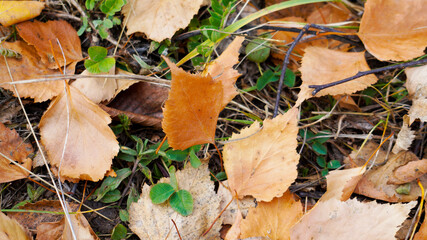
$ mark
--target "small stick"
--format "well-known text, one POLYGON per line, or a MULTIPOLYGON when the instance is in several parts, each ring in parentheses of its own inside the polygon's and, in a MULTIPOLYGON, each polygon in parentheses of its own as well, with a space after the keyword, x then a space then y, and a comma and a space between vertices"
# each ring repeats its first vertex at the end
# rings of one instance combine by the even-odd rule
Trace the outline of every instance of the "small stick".
POLYGON ((174 220, 172 218, 171 220, 173 223, 177 232, 179 239, 182 240, 182 238, 176 224, 174 220))
POLYGON ((353 76, 352 76, 348 78, 330 83, 321 85, 309 85, 309 88, 314 88, 313 92, 312 93, 313 96, 317 94, 320 91, 327 88, 331 87, 350 81, 361 77, 367 75, 384 71, 389 70, 400 68, 408 67, 416 65, 421 64, 427 63, 427 58, 425 58, 420 60, 393 65, 388 66, 371 70, 359 72, 353 76))
POLYGON ((300 40, 303 35, 304 35, 311 25, 312 24, 306 24, 301 31, 295 39, 290 47, 287 52, 284 59, 280 77, 279 80, 279 85, 277 91, 276 99, 275 104, 273 115, 273 118, 277 116, 278 115, 278 111, 280 99, 281 92, 283 87, 283 82, 288 64, 289 64, 289 60, 291 52, 292 52, 296 45, 300 40))

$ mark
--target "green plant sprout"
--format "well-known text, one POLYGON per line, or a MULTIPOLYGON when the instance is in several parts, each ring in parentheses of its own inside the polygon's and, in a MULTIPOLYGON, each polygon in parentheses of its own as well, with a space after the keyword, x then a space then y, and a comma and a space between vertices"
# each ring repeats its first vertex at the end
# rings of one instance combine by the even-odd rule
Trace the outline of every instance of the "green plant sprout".
POLYGON ((174 165, 169 168, 170 179, 170 183, 160 183, 153 185, 150 191, 150 198, 154 204, 159 204, 163 203, 168 200, 171 207, 177 212, 184 216, 187 216, 191 214, 193 210, 193 199, 191 193, 186 190, 179 189, 177 180, 175 174, 176 171, 174 165))
POLYGON ((318 156, 316 159, 317 164, 322 168, 323 168, 321 172, 322 177, 328 175, 329 171, 329 170, 333 170, 338 168, 341 167, 341 163, 337 160, 332 160, 328 162, 326 161, 325 156, 318 156))
POLYGON ((108 51, 106 48, 98 46, 93 46, 88 49, 88 52, 90 59, 85 60, 84 65, 89 72, 92 73, 97 74, 102 72, 104 73, 108 73, 113 66, 114 66, 116 61, 113 57, 109 57, 107 58, 108 51))
MULTIPOLYGON (((108 36, 108 29, 112 28, 115 25, 121 25, 121 20, 113 15, 122 10, 120 9, 126 4, 126 0, 86 0, 85 5, 88 10, 93 10, 98 3, 99 8, 106 16, 102 19, 93 20, 92 22, 95 28, 98 32, 102 39, 106 39, 108 36)), ((82 25, 77 33, 80 37, 85 31, 90 33, 91 29, 89 26, 87 17, 82 17, 82 25)))

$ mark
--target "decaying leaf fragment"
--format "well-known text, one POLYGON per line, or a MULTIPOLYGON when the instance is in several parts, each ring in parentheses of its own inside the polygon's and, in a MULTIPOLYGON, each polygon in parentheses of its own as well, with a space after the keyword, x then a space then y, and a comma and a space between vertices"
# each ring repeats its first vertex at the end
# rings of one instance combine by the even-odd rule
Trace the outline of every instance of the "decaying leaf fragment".
POLYGON ((54 69, 58 68, 57 61, 61 67, 68 64, 77 62, 83 59, 81 49, 81 43, 76 31, 69 23, 63 20, 49 21, 44 23, 37 20, 33 22, 28 21, 21 23, 16 26, 20 36, 30 45, 35 47, 44 64, 48 66, 49 68, 54 69), (59 41, 60 45, 56 42, 59 41), (51 52, 53 47, 53 53, 51 52), (54 57, 57 57, 55 61, 54 57))
POLYGON ((323 195, 319 201, 326 201, 332 199, 337 199, 342 201, 346 201, 350 197, 364 173, 366 169, 365 167, 359 167, 350 169, 342 170, 335 170, 330 172, 327 176, 327 191, 323 195))
POLYGON ((246 219, 242 220, 240 224, 241 233, 240 238, 261 237, 265 237, 272 240, 284 240, 290 238, 290 230, 293 225, 299 221, 303 214, 303 208, 300 202, 295 200, 293 195, 290 191, 286 191, 281 198, 275 198, 270 202, 260 202, 256 208, 251 208, 246 219))
MULTIPOLYGON (((366 62, 363 52, 344 52, 332 50, 326 48, 314 47, 306 47, 302 61, 302 65, 300 69, 303 81, 296 105, 300 105, 305 100, 312 97, 313 88, 307 87, 310 85, 321 85, 341 80, 352 76, 356 74, 360 71, 366 71, 370 69, 366 62)), ((372 75, 368 75, 345 83, 322 90, 316 94, 317 97, 327 95, 350 94, 364 89, 376 82, 377 80, 376 76, 372 75)))
MULTIPOLYGON (((134 233, 138 235, 141 239, 166 239, 167 235, 171 239, 179 239, 178 235, 171 219, 173 219, 181 235, 182 239, 219 239, 219 231, 221 227, 221 219, 218 220, 208 234, 203 237, 200 236, 207 230, 214 220, 219 214, 221 210, 219 206, 220 202, 220 197, 214 192, 214 185, 211 180, 207 164, 206 163, 195 169, 189 165, 183 170, 176 172, 177 181, 180 189, 188 190, 192 195, 194 202, 194 206, 193 213, 186 217, 183 216, 174 211, 167 203, 159 204, 153 204, 149 196, 151 187, 144 185, 142 191, 141 196, 138 202, 132 204, 129 211, 130 217, 130 227, 134 233)), ((164 178, 159 182, 169 182, 169 178, 164 178)))
POLYGON ((23 229, 21 225, 15 220, 11 219, 4 214, 4 213, 0 212, 0 239, 5 240, 28 240, 32 239, 27 231, 23 229))
POLYGON ((225 144, 223 152, 224 160, 224 167, 228 177, 228 181, 232 192, 237 194, 236 198, 242 198, 245 196, 250 195, 261 201, 270 201, 275 197, 280 197, 288 188, 297 176, 297 167, 299 156, 296 151, 297 143, 297 134, 298 130, 297 123, 298 109, 292 108, 288 112, 273 119, 266 119, 263 124, 263 128, 261 130, 258 122, 253 123, 249 128, 244 129, 238 134, 233 134, 229 143, 225 144))
POLYGON ((220 112, 225 106, 237 93, 234 84, 239 76, 232 67, 237 61, 238 51, 244 38, 236 38, 230 45, 224 53, 227 58, 213 64, 208 69, 204 76, 200 74, 191 74, 186 72, 167 59, 165 59, 172 72, 171 90, 168 99, 165 103, 164 112, 164 118, 162 122, 163 131, 165 132, 170 146, 175 149, 183 150, 198 144, 210 143, 214 143, 215 132, 217 120, 220 112))
POLYGON ((407 88, 409 95, 413 102, 408 114, 409 116, 409 126, 413 123, 415 119, 419 119, 424 122, 427 122, 427 65, 417 67, 404 69, 407 76, 406 88, 407 88))
POLYGON ((52 169, 56 173, 61 165, 60 173, 62 181, 65 178, 69 180, 85 180, 96 181, 101 180, 111 167, 113 157, 119 152, 119 146, 114 134, 108 125, 111 121, 109 115, 103 111, 100 107, 89 100, 75 88, 70 86, 70 92, 67 94, 63 92, 57 97, 52 102, 42 117, 40 125, 41 140, 47 152, 52 169), (64 156, 61 163, 60 162, 67 134, 68 130, 68 139, 64 156), (69 104, 69 116, 70 124, 68 129, 67 124, 67 96, 69 104))
MULTIPOLYGON (((5 124, 0 123, 0 152, 21 165, 23 167, 31 171, 32 160, 27 156, 33 152, 32 145, 28 143, 24 143, 22 138, 18 134, 15 130, 11 130, 4 125, 5 124)), ((23 170, 9 161, 9 160, 1 156, 0 157, 0 183, 3 183, 25 178, 30 174, 23 170)))
POLYGON ((160 42, 167 38, 171 38, 175 32, 181 28, 185 28, 190 22, 193 17, 198 11, 204 0, 129 0, 127 4, 123 7, 122 12, 125 16, 124 22, 127 22, 127 35, 137 32, 141 32, 146 34, 148 38, 160 42))
POLYGON ((36 1, 0 1, 0 24, 6 27, 11 25, 31 19, 38 16, 45 7, 45 3, 36 1))
POLYGON ((367 239, 386 240, 395 239, 394 236, 403 222, 408 216, 409 211, 416 205, 416 201, 406 204, 381 204, 374 202, 360 202, 356 199, 351 199, 344 202, 337 199, 331 199, 327 201, 321 201, 292 228, 291 239, 296 240, 314 239, 319 240, 340 239, 365 240, 367 239))
POLYGON ((388 60, 403 61, 410 60, 424 54, 424 50, 427 45, 427 30, 426 26, 427 18, 427 5, 424 0, 413 0, 409 1, 401 0, 382 0, 380 1, 366 1, 365 6, 365 10, 361 20, 360 27, 358 35, 364 44, 367 50, 378 59, 384 61, 388 60))
MULTIPOLYGON (((369 171, 364 174, 355 189, 355 193, 363 195, 380 200, 391 202, 406 202, 416 200, 421 195, 421 191, 416 181, 411 181, 409 183, 408 191, 407 194, 395 192, 401 186, 391 182, 396 175, 395 171, 405 165, 412 166, 408 164, 419 160, 416 155, 408 151, 401 151, 397 154, 391 153, 388 156, 388 160, 386 161, 387 152, 381 149, 380 149, 374 159, 377 166, 373 166, 369 171)), ((354 164, 361 167, 368 159, 378 146, 378 144, 369 141, 361 150, 356 157, 357 150, 351 153, 348 158, 344 159, 347 166, 354 164)), ((411 167, 407 167, 405 171, 407 179, 413 174, 417 173, 417 165, 411 167)), ((425 187, 427 184, 427 177, 425 174, 421 176, 417 175, 412 175, 412 177, 420 177, 421 182, 425 187)))

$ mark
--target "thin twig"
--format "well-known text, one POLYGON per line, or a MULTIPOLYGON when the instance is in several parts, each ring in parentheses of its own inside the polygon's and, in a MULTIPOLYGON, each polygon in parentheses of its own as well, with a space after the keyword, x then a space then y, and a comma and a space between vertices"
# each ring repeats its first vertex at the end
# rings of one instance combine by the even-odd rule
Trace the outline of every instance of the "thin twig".
POLYGON ((276 98, 275 105, 273 113, 273 118, 277 116, 278 112, 279 104, 281 96, 281 94, 283 86, 283 82, 288 64, 289 64, 289 60, 291 52, 292 52, 296 45, 312 24, 308 24, 304 26, 302 30, 295 39, 290 47, 287 52, 284 59, 280 77, 279 80, 279 86, 278 86, 276 98))
POLYGON ((389 70, 391 70, 399 68, 403 68, 413 66, 415 65, 427 63, 427 58, 425 58, 420 60, 393 65, 388 66, 367 71, 358 72, 357 74, 348 78, 330 83, 321 85, 309 85, 309 88, 314 88, 313 92, 312 93, 313 96, 317 94, 320 91, 327 88, 331 87, 350 81, 361 77, 367 75, 384 71, 389 70))

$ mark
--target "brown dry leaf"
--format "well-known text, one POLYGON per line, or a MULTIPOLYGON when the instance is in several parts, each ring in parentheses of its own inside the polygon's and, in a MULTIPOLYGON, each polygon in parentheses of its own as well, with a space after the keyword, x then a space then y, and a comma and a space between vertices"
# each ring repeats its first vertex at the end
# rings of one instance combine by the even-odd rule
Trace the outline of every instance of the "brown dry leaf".
MULTIPOLYGON (((278 11, 272 13, 268 15, 269 19, 276 19, 290 16, 301 17, 306 17, 311 13, 315 11, 316 11, 323 6, 324 6, 324 3, 312 3, 310 4, 306 4, 288 8, 278 11)), ((288 0, 265 0, 265 5, 266 7, 288 0)))
POLYGON ((332 199, 337 199, 342 201, 346 201, 350 197, 367 168, 361 167, 349 169, 343 170, 336 170, 332 171, 326 176, 327 180, 327 191, 323 195, 319 201, 326 201, 332 199))
POLYGON ((0 24, 6 27, 11 25, 31 19, 40 15, 41 11, 45 8, 45 2, 29 1, 0 1, 0 24))
MULTIPOLYGON (((21 57, 20 59, 13 57, 7 58, 7 63, 10 69, 14 81, 26 80, 44 77, 50 75, 59 75, 60 71, 48 69, 48 67, 40 61, 40 58, 34 47, 29 45, 22 41, 17 41, 13 42, 6 42, 2 43, 2 47, 20 53, 21 57)), ((35 102, 43 102, 56 96, 63 90, 63 83, 60 81, 52 81, 48 82, 40 82, 36 83, 16 84, 20 97, 25 98, 29 97, 34 99, 35 102)), ((8 69, 3 56, 0 59, 0 71, 5 74, 0 74, 0 83, 12 82, 8 73, 8 69)), ((67 67, 67 74, 74 74, 75 63, 67 67)), ((1 87, 14 92, 13 86, 8 84, 1 85, 1 87)), ((16 93, 14 93, 15 97, 16 93)))
POLYGON ((127 35, 137 32, 141 32, 146 34, 148 38, 160 42, 167 38, 171 38, 177 30, 187 27, 193 17, 198 11, 204 0, 129 0, 127 4, 123 7, 122 12, 125 16, 124 22, 127 22, 127 35))
POLYGON ((215 132, 217 120, 220 112, 225 106, 237 93, 234 84, 238 76, 236 72, 232 67, 237 59, 239 47, 235 46, 241 44, 242 39, 237 37, 223 54, 227 59, 220 58, 224 61, 213 63, 207 72, 205 77, 199 74, 191 74, 186 72, 167 59, 165 59, 172 72, 171 90, 168 99, 165 103, 164 116, 162 123, 163 130, 166 134, 170 146, 175 149, 183 150, 198 144, 214 143, 215 132), (210 74, 216 74, 212 77, 210 74))
MULTIPOLYGON (((66 221, 64 216, 60 221, 55 222, 43 223, 37 226, 37 236, 36 240, 73 240, 73 239, 69 224, 66 221)), ((90 226, 86 218, 80 213, 76 214, 71 214, 70 217, 74 232, 77 239, 86 240, 100 240, 90 226)))
POLYGON ((294 199, 295 197, 291 192, 287 191, 279 198, 275 198, 270 202, 262 202, 257 205, 257 207, 250 210, 246 219, 242 220, 240 224, 241 232, 240 238, 259 237, 266 237, 272 240, 286 240, 290 239, 290 230, 293 225, 299 221, 303 214, 303 209, 302 204, 294 199))
MULTIPOLYGON (((326 48, 316 47, 307 47, 302 61, 302 65, 300 69, 303 81, 296 105, 298 106, 305 100, 312 97, 313 88, 307 87, 310 85, 321 85, 341 80, 352 76, 361 71, 366 71, 370 69, 366 62, 363 52, 344 52, 331 50, 326 48)), ((316 97, 327 95, 350 94, 364 89, 376 82, 377 80, 376 75, 367 75, 349 82, 325 89, 316 94, 316 97)))
POLYGON ((23 228, 16 220, 12 219, 7 216, 2 212, 0 212, 0 239, 5 240, 28 240, 32 239, 27 231, 23 229, 23 228))
MULTIPOLYGON (((92 102, 76 89, 70 85, 69 105, 70 121, 68 136, 68 140, 60 171, 61 179, 67 178, 67 180, 85 180, 96 181, 101 180, 111 167, 113 157, 118 153, 119 149, 118 143, 114 134, 108 125, 111 121, 110 117, 98 106, 92 102)), ((52 169, 55 173, 59 167, 67 131, 67 99, 64 91, 59 96, 54 99, 42 117, 39 125, 42 142, 47 152, 52 169)))
POLYGON ((320 202, 293 227, 291 231, 291 239, 298 240, 314 239, 319 240, 341 239, 364 240, 368 239, 383 240, 395 239, 394 237, 400 226, 408 216, 411 209, 416 205, 416 201, 406 204, 381 204, 374 202, 360 202, 355 199, 351 199, 344 202, 337 199, 331 199, 329 200, 320 202))
MULTIPOLYGON (((421 191, 416 181, 412 181, 410 184, 410 190, 407 195, 395 193, 399 185, 388 183, 394 174, 394 171, 400 167, 410 162, 420 160, 412 152, 402 151, 397 154, 390 153, 387 162, 383 164, 388 153, 381 149, 378 152, 375 163, 380 166, 375 166, 370 169, 370 171, 366 172, 363 177, 359 182, 354 192, 369 197, 390 202, 406 202, 416 200, 421 195, 421 191)), ((368 159, 378 146, 376 143, 370 142, 362 148, 360 152, 356 157, 356 151, 351 153, 348 158, 344 159, 344 161, 348 167, 350 162, 354 163, 358 166, 362 166, 368 159)), ((427 176, 423 175, 420 179, 421 183, 425 186, 427 185, 427 176)))
POLYGON ((262 130, 258 122, 253 123, 250 127, 241 130, 240 134, 233 133, 229 143, 225 144, 223 152, 224 162, 224 167, 227 174, 231 191, 240 199, 248 195, 255 197, 259 201, 270 201, 275 197, 280 197, 288 188, 297 176, 297 166, 300 155, 296 152, 298 127, 297 126, 298 108, 292 108, 288 112, 273 119, 265 119, 262 130))
POLYGON ((229 228, 224 239, 227 240, 234 240, 239 239, 240 233, 241 233, 240 228, 241 221, 243 220, 241 212, 238 210, 236 214, 236 216, 235 220, 232 225, 230 229, 229 228))
POLYGON ((403 150, 406 151, 410 147, 412 143, 415 138, 415 131, 412 131, 407 122, 410 120, 406 121, 407 116, 405 114, 404 119, 405 119, 403 122, 402 127, 399 133, 398 134, 396 142, 393 148, 392 152, 396 154, 399 152, 403 150))
MULTIPOLYGON (((204 237, 200 237, 210 226, 219 214, 221 210, 219 206, 220 202, 220 197, 215 194, 213 181, 211 181, 207 163, 203 163, 199 168, 195 169, 188 164, 184 170, 175 172, 180 189, 184 189, 190 192, 193 198, 194 204, 193 213, 185 218, 176 212, 166 203, 156 205, 152 203, 149 194, 151 187, 144 185, 142 191, 141 196, 138 202, 132 204, 129 211, 130 217, 130 229, 142 239, 166 239, 166 235, 170 239, 179 239, 178 235, 171 219, 174 220, 182 238, 183 239, 219 239, 219 232, 222 220, 220 219, 216 222, 211 230, 204 237)), ((164 178, 159 182, 169 182, 169 178, 164 178)))
MULTIPOLYGON (((80 74, 89 76, 85 78, 78 79, 71 84, 73 86, 76 88, 88 98, 95 103, 99 103, 105 100, 110 100, 115 96, 121 91, 126 89, 137 81, 131 80, 120 79, 104 78, 99 78, 91 77, 91 75, 96 75, 85 70, 80 74)), ((112 68, 109 74, 114 74, 115 71, 117 75, 118 74, 127 74, 131 75, 131 73, 118 69, 112 68)), ((136 99, 131 99, 134 101, 136 99)))
MULTIPOLYGON (((326 5, 308 8, 313 4, 305 6, 303 5, 299 7, 307 9, 299 14, 289 14, 284 18, 274 20, 276 21, 283 21, 318 24, 328 24, 348 21, 353 16, 344 4, 340 3, 327 3, 326 5)), ((342 42, 330 39, 319 38, 311 39, 306 42, 302 41, 296 45, 290 59, 300 60, 304 53, 304 49, 309 46, 314 46, 323 47, 331 49, 342 50, 346 49, 350 46, 347 44, 343 44, 342 42)), ((289 44, 295 39, 298 33, 296 33, 285 31, 281 31, 273 35, 272 39, 281 40, 280 45, 289 44)), ((273 50, 272 56, 277 59, 283 60, 285 55, 284 53, 279 53, 273 50)), ((283 24, 274 24, 275 26, 288 27, 294 27, 301 28, 301 25, 283 24)), ((287 51, 287 48, 282 49, 287 51)))
MULTIPOLYGON (((13 212, 8 214, 8 216, 14 219, 27 229, 28 229, 32 232, 35 232, 37 227, 41 224, 47 222, 53 222, 60 221, 63 217, 63 215, 47 213, 25 212, 13 212)), ((48 211, 57 212, 63 212, 60 202, 57 200, 43 200, 33 203, 28 203, 24 205, 19 207, 19 209, 24 210, 48 211)), ((75 211, 78 209, 79 205, 75 203, 68 203, 70 207, 70 211, 75 211)))
POLYGON ((410 118, 409 121, 409 125, 411 125, 415 119, 419 118, 422 122, 427 122, 427 80, 426 82, 427 76, 427 65, 417 67, 404 69, 407 76, 406 87, 408 91, 410 99, 412 97, 413 102, 408 114, 410 118))
POLYGON ((126 114, 134 123, 138 123, 145 126, 152 126, 161 129, 161 122, 163 118, 162 105, 168 96, 169 88, 146 82, 137 82, 126 90, 120 93, 106 106, 101 105, 101 107, 113 117, 115 117, 121 114, 126 114))
POLYGON ((18 114, 21 110, 22 109, 21 106, 16 98, 12 98, 10 99, 5 101, 0 104, 0 123, 9 124, 13 123, 11 122, 12 118, 18 115, 18 114))
MULTIPOLYGON (((33 153, 33 149, 30 143, 24 143, 22 138, 18 134, 15 130, 11 130, 2 123, 0 123, 0 152, 21 165, 23 167, 31 171, 32 161, 28 156, 29 154, 33 153)), ((0 157, 0 183, 10 182, 16 180, 20 179, 25 178, 30 174, 28 173, 9 161, 9 160, 1 156, 0 157)))
POLYGON ((340 107, 346 109, 357 112, 361 112, 362 111, 358 105, 353 99, 350 95, 334 95, 333 98, 338 101, 339 99, 339 103, 338 103, 340 107))
POLYGON ((385 61, 389 60, 402 61, 410 60, 424 54, 424 50, 427 45, 427 30, 426 26, 427 18, 427 5, 425 0, 414 0, 410 1, 400 0, 390 0, 374 1, 370 0, 365 2, 365 10, 361 20, 359 31, 358 35, 364 44, 366 49, 379 60, 385 61))
POLYGON ((20 36, 30 45, 35 47, 44 64, 46 64, 49 68, 54 69, 58 68, 56 61, 53 57, 55 57, 61 67, 65 64, 68 65, 82 60, 81 43, 76 31, 68 22, 61 20, 49 21, 45 23, 36 20, 33 22, 28 21, 21 23, 16 26, 20 36), (59 47, 59 45, 57 41, 61 42, 59 47), (53 54, 52 54, 52 46, 53 48, 53 54))
POLYGON ((424 159, 420 160, 412 161, 403 166, 399 167, 395 170, 393 175, 389 179, 388 183, 398 184, 402 184, 406 183, 411 182, 419 178, 426 173, 427 173, 427 159, 424 159))

